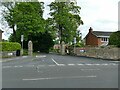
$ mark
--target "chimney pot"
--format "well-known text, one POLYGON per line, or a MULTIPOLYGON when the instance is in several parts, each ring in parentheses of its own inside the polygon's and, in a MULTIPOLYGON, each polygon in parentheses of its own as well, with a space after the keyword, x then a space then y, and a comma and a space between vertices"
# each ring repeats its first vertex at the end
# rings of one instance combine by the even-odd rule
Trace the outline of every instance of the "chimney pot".
POLYGON ((92 32, 93 31, 92 27, 90 27, 89 32, 92 32))

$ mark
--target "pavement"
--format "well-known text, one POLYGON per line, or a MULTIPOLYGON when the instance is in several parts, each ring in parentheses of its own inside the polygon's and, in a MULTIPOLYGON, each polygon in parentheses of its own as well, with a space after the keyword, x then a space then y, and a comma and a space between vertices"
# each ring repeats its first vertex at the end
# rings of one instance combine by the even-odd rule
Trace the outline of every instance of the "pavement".
POLYGON ((0 62, 7 62, 15 60, 22 59, 29 57, 30 56, 18 56, 20 57, 14 57, 6 58, 2 58, 1 57, 0 62))
POLYGON ((52 54, 41 54, 43 55, 38 55, 34 57, 20 57, 12 60, 8 62, 2 62, 2 73, 3 79, 2 84, 3 88, 118 88, 118 62, 102 60, 103 59, 98 59, 82 57, 68 56, 64 56, 52 54))

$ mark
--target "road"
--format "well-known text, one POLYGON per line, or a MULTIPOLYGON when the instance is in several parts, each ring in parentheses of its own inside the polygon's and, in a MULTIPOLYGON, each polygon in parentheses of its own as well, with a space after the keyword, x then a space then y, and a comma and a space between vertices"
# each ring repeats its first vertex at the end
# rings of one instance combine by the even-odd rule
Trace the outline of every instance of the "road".
POLYGON ((16 59, 16 58, 7 62, 3 62, 2 65, 2 77, 3 79, 2 84, 3 88, 118 88, 118 63, 116 62, 98 59, 82 57, 70 56, 64 56, 52 54, 41 54, 34 57, 23 57, 25 58, 20 57, 16 59))

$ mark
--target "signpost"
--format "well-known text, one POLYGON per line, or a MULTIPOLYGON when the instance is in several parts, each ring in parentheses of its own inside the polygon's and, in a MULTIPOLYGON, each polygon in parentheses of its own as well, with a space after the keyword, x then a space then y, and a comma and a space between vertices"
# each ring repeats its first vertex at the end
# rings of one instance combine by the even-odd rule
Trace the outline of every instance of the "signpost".
POLYGON ((23 55, 23 45, 24 35, 21 35, 21 39, 22 45, 21 55, 23 55))
POLYGON ((74 55, 75 53, 75 47, 76 41, 76 37, 74 37, 74 55))

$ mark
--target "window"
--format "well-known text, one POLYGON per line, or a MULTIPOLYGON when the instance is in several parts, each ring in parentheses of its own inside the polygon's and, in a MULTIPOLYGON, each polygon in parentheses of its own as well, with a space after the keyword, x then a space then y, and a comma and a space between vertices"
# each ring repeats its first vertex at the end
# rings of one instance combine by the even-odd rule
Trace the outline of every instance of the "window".
POLYGON ((102 42, 108 42, 108 38, 102 38, 102 42))

